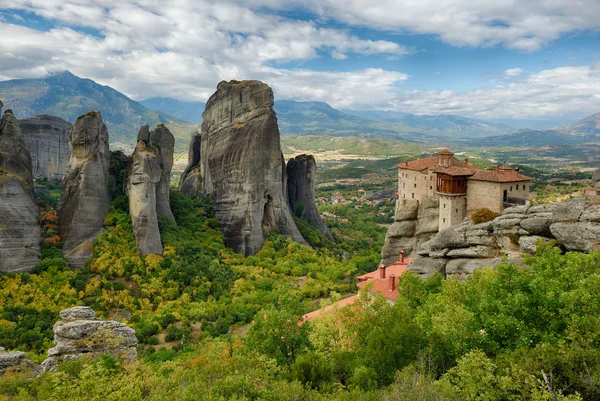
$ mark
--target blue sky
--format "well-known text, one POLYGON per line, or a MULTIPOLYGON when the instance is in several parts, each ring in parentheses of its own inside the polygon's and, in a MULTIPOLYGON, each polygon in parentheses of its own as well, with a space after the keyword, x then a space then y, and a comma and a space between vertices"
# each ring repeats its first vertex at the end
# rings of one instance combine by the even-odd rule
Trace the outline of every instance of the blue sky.
POLYGON ((457 114, 471 117, 515 119, 579 118, 600 111, 600 0, 531 0, 519 2, 515 0, 310 0, 306 1, 260 0, 237 1, 173 0, 167 3, 156 0, 44 0, 12 1, 0 0, 0 79, 34 78, 67 69, 78 75, 113 87, 138 100, 156 96, 205 101, 221 79, 261 79, 272 86, 277 99, 320 100, 342 109, 381 109, 426 114, 457 114))

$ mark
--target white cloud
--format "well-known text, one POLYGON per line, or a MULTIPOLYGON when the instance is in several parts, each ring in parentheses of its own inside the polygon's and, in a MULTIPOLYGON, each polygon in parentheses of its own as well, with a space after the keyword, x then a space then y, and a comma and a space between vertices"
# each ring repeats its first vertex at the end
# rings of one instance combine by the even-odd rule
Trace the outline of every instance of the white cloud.
POLYGON ((450 91, 414 91, 397 93, 396 98, 391 102, 393 109, 421 114, 453 114, 483 118, 552 118, 570 116, 581 116, 597 113, 600 109, 600 99, 597 95, 600 91, 600 63, 599 65, 564 67, 547 70, 527 76, 516 82, 478 89, 462 93, 450 91))
POLYGON ((511 77, 515 77, 520 75, 524 72, 523 69, 519 68, 513 68, 505 70, 505 76, 511 78, 511 77))

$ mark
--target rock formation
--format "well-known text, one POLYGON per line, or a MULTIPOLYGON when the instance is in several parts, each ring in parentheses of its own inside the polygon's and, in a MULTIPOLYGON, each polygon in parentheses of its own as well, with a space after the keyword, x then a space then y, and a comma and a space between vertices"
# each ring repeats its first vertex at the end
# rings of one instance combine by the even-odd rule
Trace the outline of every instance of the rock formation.
POLYGON ((16 351, 8 352, 2 347, 0 347, 0 376, 8 370, 13 371, 28 371, 35 375, 39 374, 39 366, 34 363, 26 358, 26 352, 16 351))
POLYGON ((62 179, 67 169, 70 157, 69 142, 69 134, 72 127, 72 124, 62 118, 50 115, 42 114, 30 118, 19 120, 20 128, 23 134, 32 159, 32 172, 34 177, 43 177, 51 179, 62 179))
POLYGON ((278 126, 273 106, 273 92, 267 85, 258 81, 222 81, 208 101, 203 116, 200 162, 202 181, 202 191, 211 198, 225 236, 227 246, 240 253, 247 255, 255 254, 261 247, 264 241, 263 230, 273 230, 298 242, 306 244, 294 223, 288 201, 287 182, 278 126))
POLYGON ((382 251, 382 255, 381 263, 388 265, 392 264, 397 260, 399 252, 403 250, 407 256, 412 256, 421 246, 424 243, 438 233, 439 221, 439 200, 435 198, 428 198, 421 202, 416 202, 403 200, 399 200, 397 204, 393 223, 388 230, 382 251))
POLYGON ((53 328, 55 346, 48 350, 48 357, 41 365, 43 371, 54 371, 60 363, 86 356, 94 357, 105 354, 122 358, 130 362, 135 361, 137 357, 135 331, 124 324, 116 321, 104 321, 97 318, 95 313, 91 308, 81 306, 60 311, 60 320, 56 322, 53 328))
POLYGON ((200 159, 202 138, 200 133, 196 132, 192 136, 189 149, 188 158, 188 164, 180 179, 179 191, 193 198, 198 197, 202 192, 202 180, 200 159))
POLYGON ((93 244, 99 234, 103 229, 103 223, 108 211, 111 200, 109 169, 111 156, 107 129, 102 120, 100 112, 96 111, 89 111, 78 118, 70 133, 69 139, 71 154, 68 170, 63 182, 61 199, 58 208, 60 231, 63 242, 63 251, 66 258, 73 267, 82 267, 93 255, 93 244))
POLYGON ((600 167, 593 172, 592 179, 592 181, 596 182, 600 182, 600 167))
POLYGON ((128 173, 127 188, 130 204, 130 211, 138 250, 142 256, 149 254, 162 254, 163 249, 158 224, 158 216, 164 216, 174 220, 169 203, 169 193, 170 173, 173 161, 173 154, 174 140, 168 129, 161 127, 150 133, 147 124, 139 130, 137 145, 133 154, 131 166, 128 173))
POLYGON ((589 252, 600 248, 600 206, 584 198, 578 198, 566 203, 532 206, 517 206, 506 209, 500 216, 489 222, 475 224, 469 220, 440 232, 416 251, 419 256, 413 260, 407 269, 417 272, 421 277, 427 277, 438 271, 447 277, 465 278, 476 269, 485 266, 492 266, 500 262, 502 256, 507 255, 513 262, 518 262, 524 253, 534 253, 539 242, 555 241, 557 245, 568 251, 589 252))
POLYGON ((27 148, 17 120, 9 109, 7 110, 0 121, 0 271, 7 271, 11 272, 31 270, 39 261, 41 234, 39 224, 39 209, 34 199, 33 193, 34 189, 31 170, 31 158, 27 148))
POLYGON ((311 155, 307 155, 303 154, 288 161, 286 169, 287 177, 287 184, 289 203, 292 210, 297 216, 309 222, 312 226, 316 228, 325 236, 333 242, 333 239, 327 227, 321 218, 316 207, 315 196, 315 185, 316 165, 315 158, 311 155))

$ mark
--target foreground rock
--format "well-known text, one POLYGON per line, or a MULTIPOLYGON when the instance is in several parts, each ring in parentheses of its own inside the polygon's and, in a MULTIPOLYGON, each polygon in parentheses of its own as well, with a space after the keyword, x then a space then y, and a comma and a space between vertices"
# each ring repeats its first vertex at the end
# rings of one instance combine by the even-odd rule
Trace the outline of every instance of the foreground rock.
POLYGON ((39 366, 33 362, 27 359, 25 352, 17 351, 8 352, 2 347, 0 347, 0 375, 1 375, 8 371, 18 372, 25 371, 30 373, 34 375, 38 374, 40 370, 39 366))
POLYGON ((170 171, 173 161, 173 150, 174 140, 169 140, 173 137, 166 128, 159 128, 150 134, 147 124, 139 130, 137 145, 133 154, 131 166, 128 172, 127 184, 132 222, 138 250, 142 256, 150 254, 162 254, 163 250, 158 223, 158 216, 161 215, 174 220, 169 203, 169 195, 170 171))
POLYGON ((85 356, 97 357, 104 354, 122 358, 129 363, 136 360, 137 356, 136 347, 137 341, 134 330, 119 322, 113 321, 104 321, 96 318, 94 311, 88 307, 74 307, 60 312, 60 320, 56 322, 53 329, 55 346, 48 350, 48 357, 41 365, 43 371, 54 371, 63 362, 73 360, 85 356))
POLYGON ((69 136, 72 124, 62 118, 45 114, 34 116, 30 118, 19 120, 20 128, 23 134, 32 159, 32 173, 34 177, 44 177, 50 179, 62 179, 66 173, 70 159, 69 136))
POLYGON ((192 198, 196 198, 200 196, 202 192, 202 179, 200 158, 201 152, 202 137, 200 133, 196 132, 192 136, 190 143, 188 157, 188 164, 181 177, 179 187, 179 191, 187 195, 192 198))
POLYGON ((39 224, 39 209, 34 199, 34 190, 31 166, 31 158, 27 148, 17 120, 9 109, 7 110, 0 121, 0 271, 12 272, 23 271, 30 271, 39 261, 41 234, 39 224))
POLYGON ((500 216, 489 222, 474 224, 469 220, 440 232, 429 241, 422 244, 416 251, 419 256, 406 268, 416 272, 423 277, 429 277, 437 271, 448 277, 466 278, 476 269, 485 266, 494 266, 502 260, 502 256, 507 256, 510 262, 521 263, 523 254, 534 254, 539 243, 553 241, 566 251, 589 252, 600 249, 600 207, 594 199, 578 198, 566 203, 534 206, 518 206, 506 209, 500 216))
POLYGON ((316 164, 315 158, 311 155, 304 154, 289 160, 286 167, 288 196, 291 209, 299 217, 307 221, 314 227, 318 229, 324 236, 333 242, 333 238, 328 228, 322 220, 317 210, 315 198, 315 186, 316 164))
POLYGON ((109 139, 107 130, 99 111, 89 111, 78 118, 71 131, 69 140, 71 153, 68 171, 64 179, 62 189, 62 195, 58 208, 60 231, 63 242, 63 252, 66 258, 73 267, 81 267, 92 257, 94 241, 103 229, 103 223, 108 211, 111 200, 110 189, 109 169, 111 156, 109 149, 109 139))
POLYGON ((393 223, 388 230, 382 250, 382 258, 380 263, 387 265, 394 263, 397 259, 399 252, 404 251, 407 256, 412 256, 420 249, 421 245, 429 240, 438 232, 439 222, 439 200, 435 198, 429 198, 421 202, 404 201, 400 200, 397 204, 393 223))
POLYGON ((264 241, 264 230, 272 230, 301 243, 306 244, 294 223, 288 201, 286 172, 280 142, 280 135, 273 106, 273 92, 267 85, 258 81, 233 81, 219 83, 217 90, 208 101, 203 116, 200 162, 203 192, 211 198, 226 239, 227 246, 244 255, 253 255, 261 248, 264 241))

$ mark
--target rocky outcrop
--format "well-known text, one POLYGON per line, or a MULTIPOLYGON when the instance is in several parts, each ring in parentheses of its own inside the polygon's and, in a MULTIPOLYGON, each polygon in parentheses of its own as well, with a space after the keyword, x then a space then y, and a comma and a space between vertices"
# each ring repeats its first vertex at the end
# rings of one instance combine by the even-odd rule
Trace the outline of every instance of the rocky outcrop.
POLYGON ((442 231, 420 247, 417 252, 419 256, 412 261, 407 268, 426 278, 438 271, 447 277, 466 278, 477 268, 496 265, 502 260, 502 256, 508 256, 510 262, 519 263, 524 253, 532 254, 536 252, 537 245, 541 242, 555 241, 558 246, 568 251, 589 252, 600 248, 600 205, 594 205, 584 198, 578 198, 567 203, 535 206, 518 206, 506 209, 500 216, 489 222, 475 224, 469 220, 442 231))
POLYGON ((109 139, 107 130, 99 111, 89 111, 78 118, 71 131, 69 140, 71 153, 68 171, 63 181, 62 195, 58 208, 58 213, 61 236, 63 240, 63 251, 66 258, 73 267, 82 267, 93 255, 93 244, 99 234, 103 229, 103 223, 108 211, 111 200, 109 167, 111 159, 111 154, 109 150, 109 139))
POLYGON ((188 155, 188 164, 180 179, 179 191, 193 198, 196 198, 202 194, 202 179, 200 157, 201 151, 202 137, 200 133, 196 132, 192 136, 190 143, 188 155))
POLYGON ((19 120, 19 124, 32 159, 32 173, 34 177, 44 177, 50 179, 62 179, 66 173, 68 166, 70 157, 69 142, 69 134, 72 127, 72 124, 62 118, 46 114, 42 114, 30 118, 19 120))
POLYGON ((169 203, 169 193, 170 173, 173 162, 173 155, 174 139, 168 130, 163 126, 150 133, 147 124, 139 130, 137 144, 133 154, 131 166, 128 172, 127 184, 132 222, 138 250, 142 256, 150 254, 162 254, 163 250, 158 223, 158 216, 163 216, 174 220, 169 203))
POLYGON ((23 371, 28 372, 34 375, 38 374, 40 371, 40 367, 33 362, 27 359, 25 352, 17 351, 7 352, 4 347, 0 347, 0 376, 7 371, 19 372, 23 371))
POLYGON ((55 346, 48 350, 48 357, 41 365, 43 371, 54 371, 63 362, 76 359, 85 356, 95 357, 104 354, 122 358, 129 362, 135 361, 137 357, 136 347, 137 341, 135 331, 124 324, 116 321, 104 321, 97 318, 95 313, 91 308, 81 306, 60 311, 60 320, 56 322, 53 328, 55 346))
POLYGON ((34 199, 34 189, 31 168, 31 158, 27 148, 17 120, 9 109, 7 110, 0 121, 0 271, 14 272, 31 270, 39 261, 40 245, 41 236, 39 224, 39 209, 34 199))
POLYGON ((397 204, 394 218, 394 222, 387 231, 380 262, 388 266, 397 260, 400 251, 404 251, 407 256, 413 256, 420 249, 422 244, 426 242, 430 239, 438 232, 439 216, 439 200, 432 198, 428 198, 422 202, 399 200, 397 204))
POLYGON ((600 168, 599 168, 594 171, 592 176, 592 180, 596 182, 600 182, 600 168))
POLYGON ((200 159, 203 192, 211 198, 226 239, 226 244, 235 251, 247 255, 255 254, 261 247, 264 241, 264 230, 273 230, 298 242, 306 244, 294 223, 288 201, 285 165, 280 144, 280 135, 273 106, 274 100, 272 90, 264 83, 257 81, 222 81, 208 101, 203 116, 200 159))
POLYGON ((316 164, 315 158, 311 155, 304 154, 289 160, 286 167, 288 196, 290 207, 297 217, 301 218, 307 221, 314 227, 318 229, 324 236, 333 242, 333 238, 318 212, 315 200, 315 186, 316 164))

